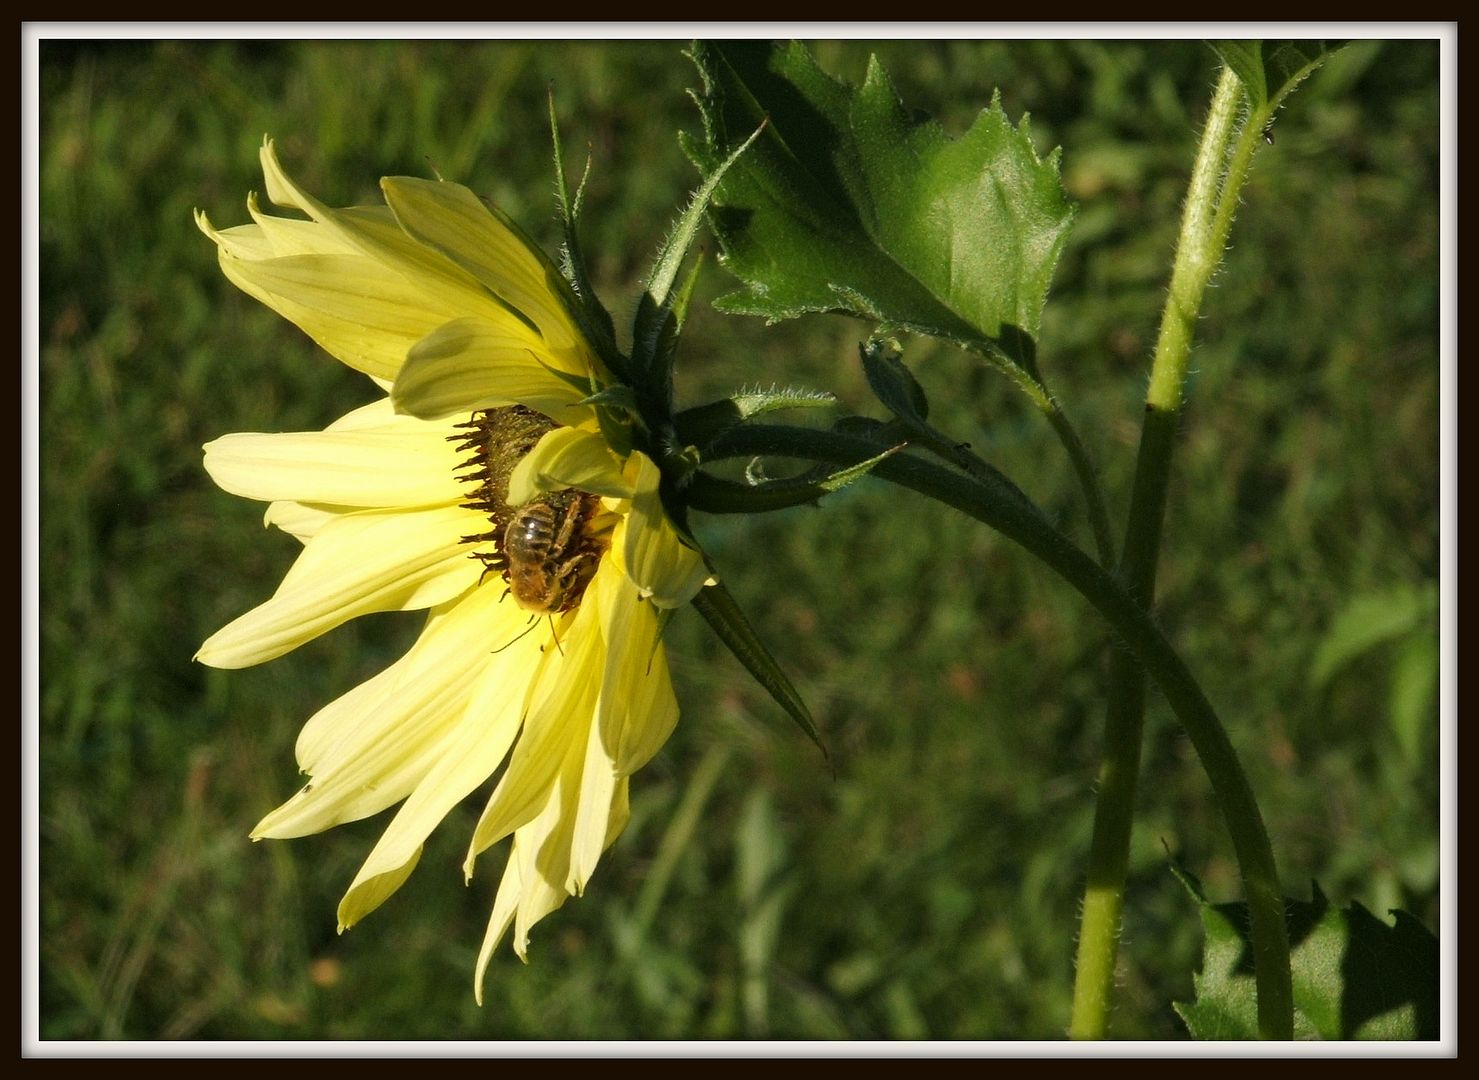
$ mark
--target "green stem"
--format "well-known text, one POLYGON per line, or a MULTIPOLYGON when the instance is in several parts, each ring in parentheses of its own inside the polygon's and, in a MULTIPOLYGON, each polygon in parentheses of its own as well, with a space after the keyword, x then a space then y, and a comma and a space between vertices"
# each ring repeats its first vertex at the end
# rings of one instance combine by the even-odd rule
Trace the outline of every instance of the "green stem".
POLYGON ((1114 562, 1114 544, 1106 505, 1094 465, 1077 433, 1057 399, 1049 395, 1044 411, 1068 454, 1085 496, 1091 530, 1101 563, 1108 568, 1114 562))
MULTIPOLYGON (((1200 757, 1231 835, 1249 905, 1261 1035, 1283 1040, 1292 1037, 1292 995, 1288 940, 1281 892, 1271 846, 1255 798, 1227 735, 1200 688, 1143 606, 1109 573, 1053 527, 1041 512, 1014 492, 904 453, 877 462, 872 474, 943 502, 998 530, 1053 568, 1097 609, 1161 689, 1200 757)), ((734 456, 772 455, 850 465, 876 456, 882 447, 869 439, 835 433, 756 425, 735 428, 710 447, 708 460, 734 456)), ((752 489, 712 478, 697 473, 686 495, 692 509, 720 512, 741 512, 752 489)))
MULTIPOLYGON (((1151 373, 1120 575, 1127 590, 1148 609, 1152 606, 1168 486, 1195 323, 1208 282, 1222 256, 1239 195, 1261 127, 1249 122, 1238 129, 1237 114, 1244 95, 1235 74, 1225 68, 1214 94, 1188 191, 1174 267, 1151 373)), ((1071 1036, 1078 1039, 1104 1038, 1108 1031, 1144 722, 1145 674, 1135 658, 1119 650, 1111 656, 1107 697, 1105 743, 1079 936, 1071 1036)), ((1285 1037, 1279 1017, 1264 1014, 1260 995, 1260 1023, 1265 1036, 1285 1037)))

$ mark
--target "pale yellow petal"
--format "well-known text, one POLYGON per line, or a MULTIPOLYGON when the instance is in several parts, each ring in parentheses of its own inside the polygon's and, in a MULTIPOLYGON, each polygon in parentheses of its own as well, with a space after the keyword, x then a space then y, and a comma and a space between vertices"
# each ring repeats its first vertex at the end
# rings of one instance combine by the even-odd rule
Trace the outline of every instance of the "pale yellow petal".
POLYGON ((322 772, 331 755, 342 758, 344 747, 359 745, 373 736, 368 725, 373 722, 380 725, 374 729, 381 732, 389 722, 390 713, 382 708, 394 689, 407 658, 403 658, 342 695, 317 711, 302 727, 295 744, 295 757, 301 773, 311 775, 322 772))
POLYGON ((522 887, 517 860, 511 855, 507 864, 498 889, 476 963, 474 977, 474 987, 475 1001, 480 1007, 483 1003, 483 988, 486 972, 494 951, 512 923, 517 910, 522 887))
POLYGON ((339 922, 344 927, 353 925, 390 895, 381 878, 403 879, 398 875, 408 860, 414 861, 424 840, 458 802, 490 776, 503 759, 518 732, 522 715, 522 694, 518 679, 533 667, 538 657, 539 640, 531 635, 519 637, 518 616, 502 608, 503 618, 485 620, 499 625, 500 633, 516 635, 505 648, 490 653, 487 637, 470 644, 471 651, 487 654, 486 668, 479 677, 479 684, 501 686, 503 693, 494 697, 475 691, 456 732, 429 773, 420 782, 395 817, 360 870, 339 907, 339 922))
POLYGON ((637 451, 631 456, 640 463, 629 515, 613 539, 613 549, 621 560, 624 572, 637 586, 642 595, 660 607, 673 608, 689 602, 708 578, 708 570, 700 553, 684 544, 667 517, 659 495, 660 470, 649 458, 637 451))
POLYGON ((571 894, 564 885, 569 877, 571 842, 575 818, 575 800, 578 793, 578 779, 583 757, 583 747, 578 745, 570 748, 560 776, 543 810, 522 829, 510 857, 518 859, 522 886, 519 905, 514 924, 514 949, 521 958, 526 958, 530 929, 547 915, 562 906, 571 894))
POLYGON ((593 598, 599 609, 606 646, 606 663, 597 710, 597 726, 605 753, 613 762, 615 776, 626 777, 646 764, 667 740, 676 726, 679 710, 673 691, 664 649, 658 640, 658 619, 651 602, 640 600, 635 586, 622 575, 611 575, 593 598))
POLYGON ((448 439, 449 425, 421 424, 421 429, 401 432, 373 431, 325 431, 278 434, 232 433, 205 446, 205 466, 214 481, 225 490, 244 497, 263 500, 283 500, 358 507, 411 507, 462 501, 469 489, 455 474, 466 458, 448 439))
POLYGON ((516 506, 534 500, 543 492, 572 488, 618 499, 631 498, 633 486, 624 476, 619 462, 600 435, 574 428, 560 427, 547 432, 532 451, 523 458, 510 475, 508 502, 516 506))
MULTIPOLYGON (((432 249, 439 252, 473 276, 517 313, 533 323, 551 350, 576 350, 582 339, 557 292, 562 288, 558 272, 540 253, 495 216, 474 193, 459 184, 406 177, 386 177, 380 183, 388 205, 407 234, 432 249)), ((583 357, 576 357, 580 364, 566 368, 571 374, 584 375, 588 369, 583 357)))
POLYGON ((230 257, 223 249, 220 260, 224 274, 238 287, 295 324, 331 355, 352 368, 380 378, 393 379, 411 347, 438 326, 461 313, 370 259, 356 255, 302 255, 251 261, 230 257))
POLYGON ((298 186, 283 170, 270 139, 264 142, 261 157, 269 199, 275 204, 303 211, 323 230, 323 236, 310 250, 320 253, 354 251, 364 255, 423 289, 432 297, 458 308, 463 314, 501 311, 476 279, 447 258, 410 237, 399 226, 389 208, 376 206, 331 209, 298 186))
MULTIPOLYGON (((415 792, 436 769, 456 765, 448 753, 484 726, 468 714, 469 697, 490 666, 500 662, 489 641, 507 637, 519 621, 499 605, 496 589, 474 589, 469 594, 434 611, 413 648, 391 667, 314 715, 300 735, 297 748, 300 764, 313 775, 312 783, 260 822, 253 836, 283 838, 316 832, 378 812, 415 792)), ((391 872, 411 855, 405 849, 382 870, 391 872)), ((401 825, 415 824, 419 811, 414 809, 401 825)))
POLYGON ((352 889, 341 902, 337 913, 339 934, 351 928, 367 914, 382 904, 404 884, 418 864, 424 847, 418 844, 404 860, 352 889))
POLYGON ((598 724, 592 724, 584 753, 584 762, 578 785, 572 830, 568 874, 563 884, 567 892, 577 895, 582 894, 606 846, 609 820, 618 777, 615 763, 604 746, 598 724))
POLYGON ((273 501, 264 513, 264 526, 277 527, 305 544, 332 520, 346 512, 353 512, 349 508, 315 505, 311 506, 287 500, 273 501))
POLYGON ((431 420, 485 408, 523 404, 566 424, 580 424, 592 418, 592 409, 576 404, 589 394, 553 372, 553 356, 522 327, 505 328, 478 316, 447 322, 414 344, 395 382, 391 398, 399 412, 431 420))
POLYGON ((211 666, 229 668, 248 666, 275 658, 354 617, 372 612, 426 608, 455 597, 475 584, 483 570, 460 538, 486 531, 486 519, 472 510, 454 506, 408 511, 363 511, 334 518, 310 539, 272 599, 233 621, 206 641, 195 658, 211 666))
POLYGON ((508 766, 478 822, 464 868, 470 876, 477 854, 524 825, 542 809, 573 746, 580 751, 587 739, 604 666, 604 649, 593 605, 582 605, 565 622, 559 633, 560 646, 553 656, 546 655, 544 666, 531 696, 523 729, 508 766))

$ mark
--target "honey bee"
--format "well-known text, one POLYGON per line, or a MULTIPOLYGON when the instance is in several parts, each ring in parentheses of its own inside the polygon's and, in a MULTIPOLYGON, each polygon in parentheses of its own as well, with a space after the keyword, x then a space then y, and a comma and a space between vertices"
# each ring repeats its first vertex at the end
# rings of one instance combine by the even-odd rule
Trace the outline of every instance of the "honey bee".
POLYGON ((516 509, 502 537, 502 553, 507 564, 503 574, 515 601, 524 609, 543 614, 560 613, 577 606, 595 572, 605 547, 590 535, 590 521, 600 508, 600 497, 581 492, 570 491, 553 494, 549 499, 526 504, 516 509))
POLYGON ((474 488, 463 506, 486 514, 490 529, 462 539, 468 544, 492 544, 493 550, 472 553, 485 566, 485 574, 500 573, 517 605, 533 613, 555 615, 577 607, 610 542, 611 517, 602 511, 600 496, 572 489, 548 493, 536 500, 515 507, 507 502, 509 479, 515 466, 555 424, 546 417, 519 405, 479 411, 450 438, 468 452, 464 480, 474 488))

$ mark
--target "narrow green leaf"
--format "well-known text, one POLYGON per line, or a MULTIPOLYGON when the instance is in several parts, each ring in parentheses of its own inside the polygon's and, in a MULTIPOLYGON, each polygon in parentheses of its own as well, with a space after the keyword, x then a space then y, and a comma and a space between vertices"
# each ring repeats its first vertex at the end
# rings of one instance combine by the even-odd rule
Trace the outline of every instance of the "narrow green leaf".
POLYGON ((581 400, 578 404, 601 406, 618 409, 634 414, 636 413, 636 397, 632 388, 624 384, 613 384, 581 400))
POLYGON ((861 87, 846 86, 821 70, 803 46, 733 41, 695 44, 692 54, 704 82, 699 101, 704 136, 683 138, 685 149, 706 176, 712 176, 735 143, 766 118, 770 124, 746 156, 733 164, 718 187, 710 215, 726 265, 745 285, 719 301, 721 309, 781 320, 809 312, 841 312, 950 340, 1001 363, 1025 387, 1040 394, 1034 343, 1052 274, 1073 216, 1060 184, 1057 153, 1040 160, 1024 124, 1013 127, 996 99, 958 140, 904 108, 882 67, 873 61, 861 87))
POLYGON ((581 308, 576 315, 583 329, 602 353, 615 352, 614 323, 609 313, 601 303, 592 284, 579 241, 578 228, 582 200, 591 165, 589 155, 576 194, 572 200, 567 181, 552 87, 547 99, 556 175, 556 194, 562 229, 561 269, 579 301, 581 308))
POLYGON ((707 173, 701 187, 693 193, 688 206, 675 224, 649 275, 646 291, 659 304, 665 306, 669 303, 671 290, 682 262, 696 236, 715 191, 727 172, 758 138, 765 125, 763 117, 744 141, 737 146, 713 169, 707 173))
POLYGON ((781 388, 773 387, 769 389, 742 390, 728 398, 684 410, 675 416, 674 423, 681 442, 703 448, 722 432, 752 417, 779 410, 828 407, 836 404, 837 398, 829 392, 789 387, 781 388))
POLYGON ((835 492, 864 476, 880 463, 903 449, 907 445, 902 443, 884 451, 877 455, 853 466, 836 471, 816 483, 817 487, 826 492, 835 492))
POLYGON ((822 466, 811 469, 798 476, 772 480, 765 477, 760 458, 752 459, 746 470, 747 483, 742 484, 703 474, 696 475, 690 482, 688 493, 690 501, 702 498, 701 510, 711 513, 757 513, 816 503, 825 495, 840 490, 866 475, 882 462, 905 448, 907 443, 901 443, 863 461, 837 470, 822 466))
POLYGON ((779 705, 820 749, 824 757, 828 756, 806 704, 757 634, 722 582, 702 588, 691 602, 722 641, 779 705))
POLYGON ((675 302, 685 309, 696 277, 691 275, 675 299, 674 286, 683 262, 697 234, 714 191, 731 165, 743 154, 759 134, 758 128, 706 177, 671 230, 649 274, 646 288, 639 301, 633 324, 631 361, 632 379, 644 400, 665 417, 671 406, 671 366, 682 316, 673 314, 675 302))
MULTIPOLYGON (((1394 925, 1385 924, 1357 902, 1342 910, 1334 909, 1316 885, 1310 902, 1286 900, 1291 939, 1296 1039, 1427 1040, 1439 1038, 1438 941, 1421 923, 1406 912, 1394 911, 1394 925)), ((1194 878, 1177 869, 1177 875, 1199 903, 1205 936, 1202 971, 1194 977, 1195 1001, 1174 1006, 1194 1037, 1205 1040, 1257 1039, 1256 1000, 1245 904, 1211 905, 1194 878)))

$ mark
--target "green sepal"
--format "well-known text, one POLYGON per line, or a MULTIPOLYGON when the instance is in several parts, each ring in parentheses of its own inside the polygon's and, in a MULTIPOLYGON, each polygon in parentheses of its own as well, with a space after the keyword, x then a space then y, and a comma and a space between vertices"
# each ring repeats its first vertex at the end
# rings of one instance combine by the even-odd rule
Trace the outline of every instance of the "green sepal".
MULTIPOLYGON (((1310 901, 1285 900, 1292 950, 1295 1038, 1331 1040, 1430 1040, 1439 1038, 1439 951, 1437 939, 1414 916, 1395 910, 1393 925, 1386 924, 1357 902, 1344 909, 1334 909, 1316 884, 1310 901)), ((1174 1005, 1193 1037, 1204 1040, 1250 1040, 1258 1038, 1256 987, 1252 970, 1247 907, 1244 903, 1214 905, 1208 902, 1196 877, 1173 865, 1172 870, 1199 904, 1205 939, 1201 972, 1194 977, 1195 1001, 1174 1005)))
POLYGON ((606 387, 582 399, 578 404, 618 409, 637 416, 637 405, 635 391, 625 384, 617 383, 606 387))
POLYGON ((1278 40, 1274 41, 1245 41, 1223 40, 1208 43, 1227 67, 1238 77, 1246 92, 1255 118, 1268 119, 1288 94, 1346 42, 1339 41, 1278 40))
POLYGON ((807 706, 774 657, 759 638, 748 620, 722 582, 701 588, 692 603, 723 643, 820 750, 825 758, 829 757, 807 706))
POLYGON ((667 405, 671 398, 671 364, 677 330, 681 324, 681 315, 674 315, 677 307, 685 311, 696 278, 692 272, 675 297, 674 288, 684 260, 705 219, 705 213, 715 190, 730 167, 749 147, 760 133, 758 128, 706 177, 671 230, 652 267, 634 319, 631 361, 633 380, 642 395, 667 405))
POLYGON ((552 88, 548 96, 549 117, 556 175, 556 196, 562 230, 561 272, 575 298, 574 314, 582 330, 614 372, 621 372, 624 366, 615 342, 614 322, 610 314, 600 301, 592 284, 579 240, 578 226, 586 182, 590 174, 591 162, 589 155, 574 197, 570 195, 564 163, 552 88))
POLYGON ((727 398, 681 411, 674 418, 674 426, 679 440, 685 444, 697 446, 701 450, 720 434, 752 417, 779 410, 827 407, 835 405, 838 399, 830 392, 790 387, 772 389, 741 390, 727 398))
POLYGON ((766 480, 760 470, 760 459, 752 460, 746 470, 747 483, 742 484, 700 473, 692 477, 686 492, 690 503, 708 513, 756 513, 815 503, 825 495, 840 490, 867 474, 880 463, 905 448, 906 443, 901 443, 867 459, 842 469, 814 468, 796 477, 766 480))

